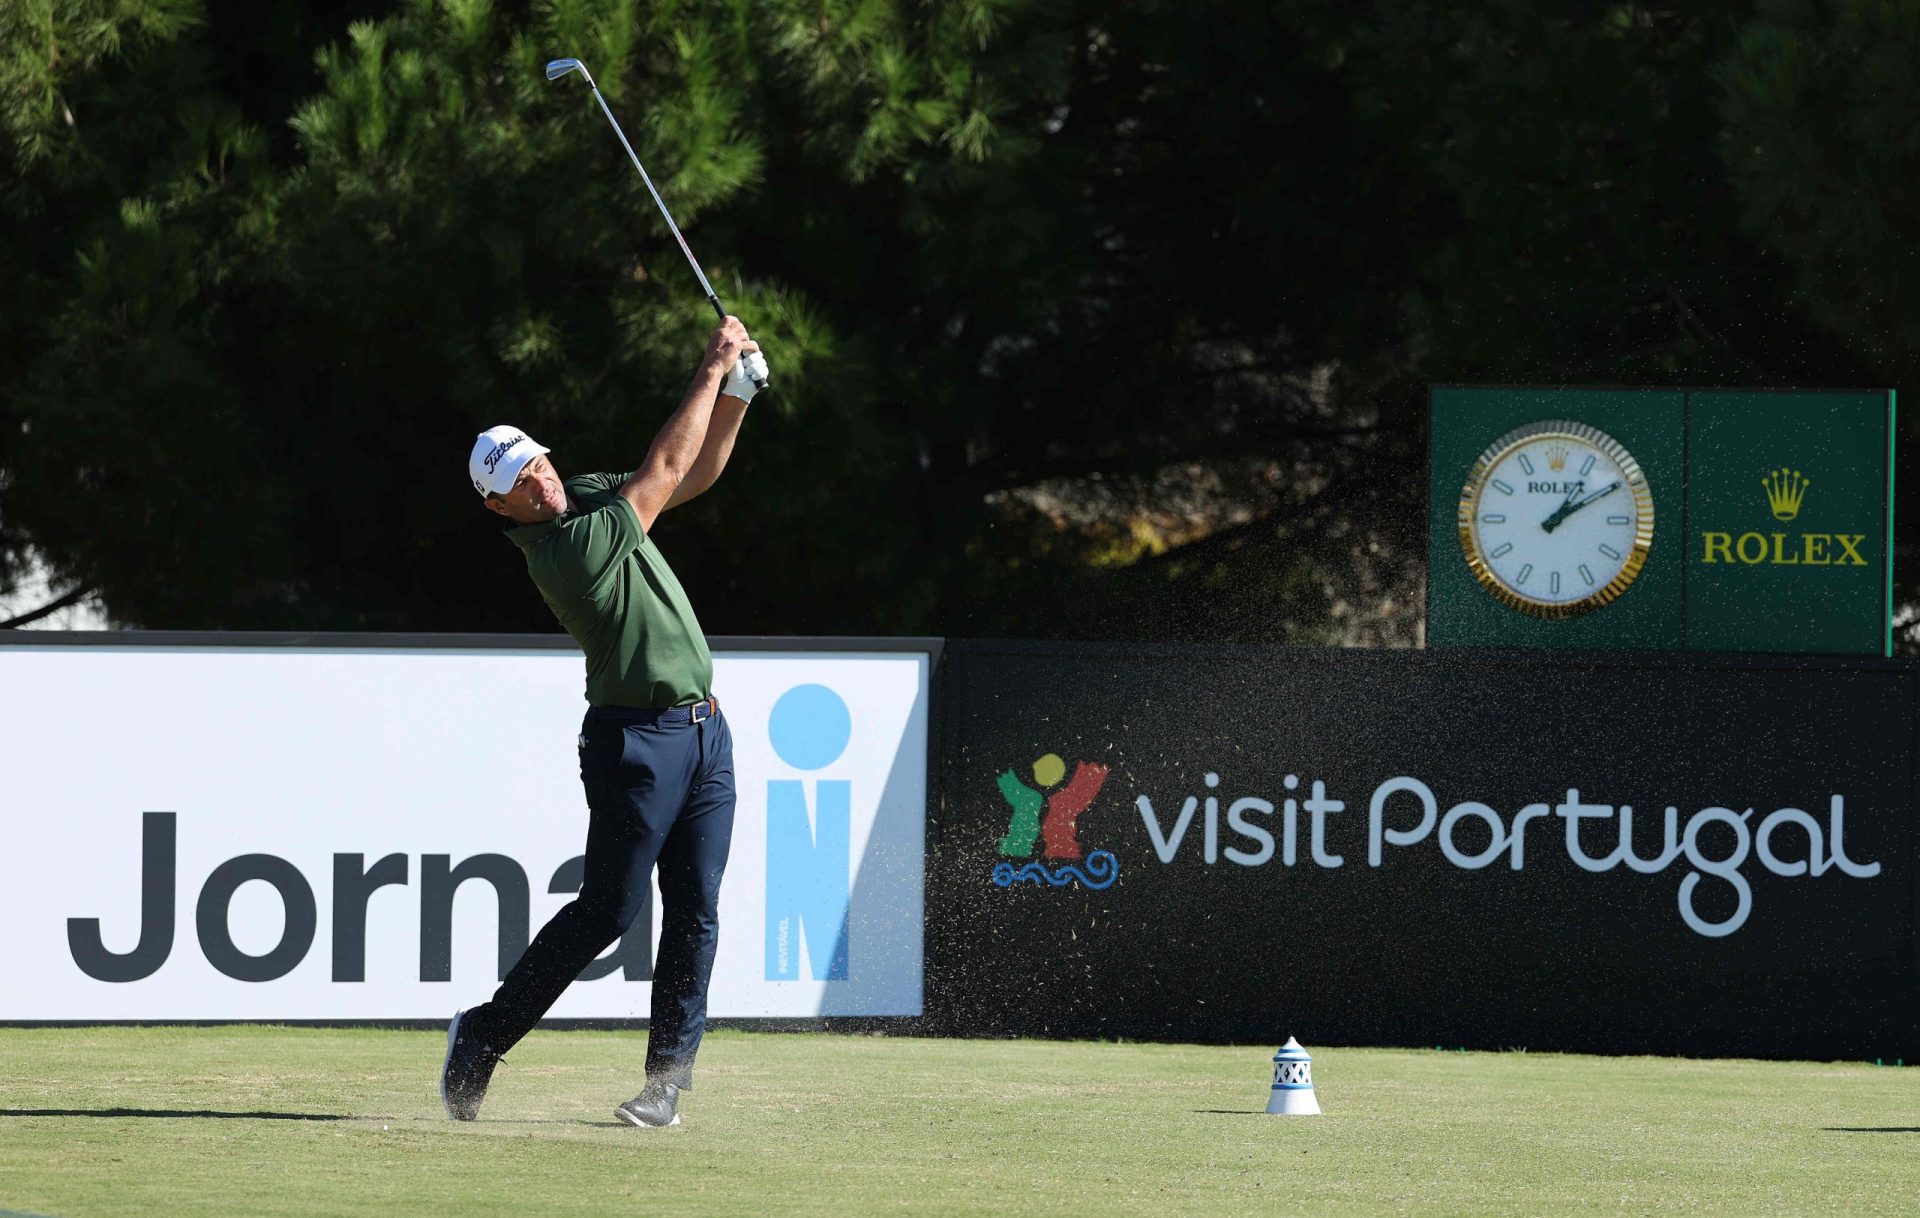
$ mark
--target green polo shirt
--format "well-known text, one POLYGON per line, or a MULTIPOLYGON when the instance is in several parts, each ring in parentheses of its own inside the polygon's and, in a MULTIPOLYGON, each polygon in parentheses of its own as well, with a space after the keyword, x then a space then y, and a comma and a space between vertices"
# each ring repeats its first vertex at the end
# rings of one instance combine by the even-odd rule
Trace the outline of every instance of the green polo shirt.
POLYGON ((593 705, 659 709, 695 703, 711 696, 712 657, 689 601, 662 554, 643 530, 633 506, 617 493, 625 475, 593 473, 564 480, 569 509, 553 521, 512 527, 506 533, 524 554, 531 577, 557 618, 586 654, 586 699, 593 705))

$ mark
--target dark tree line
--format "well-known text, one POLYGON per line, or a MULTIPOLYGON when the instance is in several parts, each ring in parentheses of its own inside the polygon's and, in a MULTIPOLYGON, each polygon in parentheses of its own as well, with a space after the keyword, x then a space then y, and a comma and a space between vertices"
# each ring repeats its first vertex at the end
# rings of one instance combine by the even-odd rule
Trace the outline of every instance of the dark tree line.
MULTIPOLYGON (((633 464, 682 389, 711 314, 579 79, 548 84, 540 63, 567 53, 589 63, 725 298, 767 345, 779 388, 753 410, 733 467, 714 492, 665 519, 659 537, 714 633, 879 632, 1406 640, 1417 620, 1424 555, 1424 385, 1438 381, 1906 386, 1916 372, 1920 10, 1862 0, 1543 5, 1522 0, 1094 5, 1081 0, 387 1, 347 7, 288 0, 0 0, 0 544, 0 582, 19 578, 31 553, 125 622, 154 627, 549 630, 551 623, 464 483, 460 462, 472 433, 502 419, 526 425, 570 472, 633 464)), ((1904 548, 1900 599, 1916 599, 1904 548)))

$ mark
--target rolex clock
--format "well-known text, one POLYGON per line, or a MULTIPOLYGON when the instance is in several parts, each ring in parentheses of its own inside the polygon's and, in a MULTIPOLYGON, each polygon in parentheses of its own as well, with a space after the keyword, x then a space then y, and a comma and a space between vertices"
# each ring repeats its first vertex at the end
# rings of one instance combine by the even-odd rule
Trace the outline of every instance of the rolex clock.
POLYGON ((1522 426, 1496 439, 1475 462, 1460 496, 1458 523, 1460 541, 1467 564, 1481 585, 1508 607, 1537 618, 1564 619, 1586 614, 1617 599, 1632 583, 1646 562, 1653 536, 1654 514, 1651 490, 1638 463, 1622 445, 1596 428, 1568 420, 1548 420, 1522 426))

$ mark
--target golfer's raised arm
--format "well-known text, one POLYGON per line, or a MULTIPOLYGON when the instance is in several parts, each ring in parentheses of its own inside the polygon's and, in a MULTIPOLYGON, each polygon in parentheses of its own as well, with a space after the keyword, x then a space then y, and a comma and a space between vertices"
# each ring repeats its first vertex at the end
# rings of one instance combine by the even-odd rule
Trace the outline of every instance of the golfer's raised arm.
POLYGON ((720 391, 703 444, 692 468, 673 493, 663 510, 672 509, 699 495, 712 486, 726 467, 751 400, 768 378, 769 370, 762 354, 754 349, 758 345, 750 342, 742 348, 749 352, 736 362, 720 391))
POLYGON ((729 373, 745 352, 758 350, 737 318, 729 317, 712 333, 705 355, 682 402, 656 436, 644 461, 620 488, 620 493, 634 508, 643 529, 648 531, 693 468, 705 443, 716 401, 729 373))

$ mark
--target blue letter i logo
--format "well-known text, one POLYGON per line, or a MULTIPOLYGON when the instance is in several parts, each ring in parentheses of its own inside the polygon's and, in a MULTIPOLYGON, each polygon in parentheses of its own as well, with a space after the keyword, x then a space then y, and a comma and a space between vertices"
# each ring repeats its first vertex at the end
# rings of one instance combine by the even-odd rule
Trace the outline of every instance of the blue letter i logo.
MULTIPOLYGON (((849 975, 849 918, 851 863, 851 781, 844 779, 770 779, 767 792, 765 974, 767 980, 800 980, 799 948, 803 934, 813 980, 846 980, 849 975), (809 817, 808 786, 813 788, 813 810, 809 817)), ((771 744, 780 760, 795 770, 810 771, 826 768, 842 756, 851 737, 851 717, 843 698, 826 686, 809 684, 789 689, 774 705, 768 723, 771 744)))

